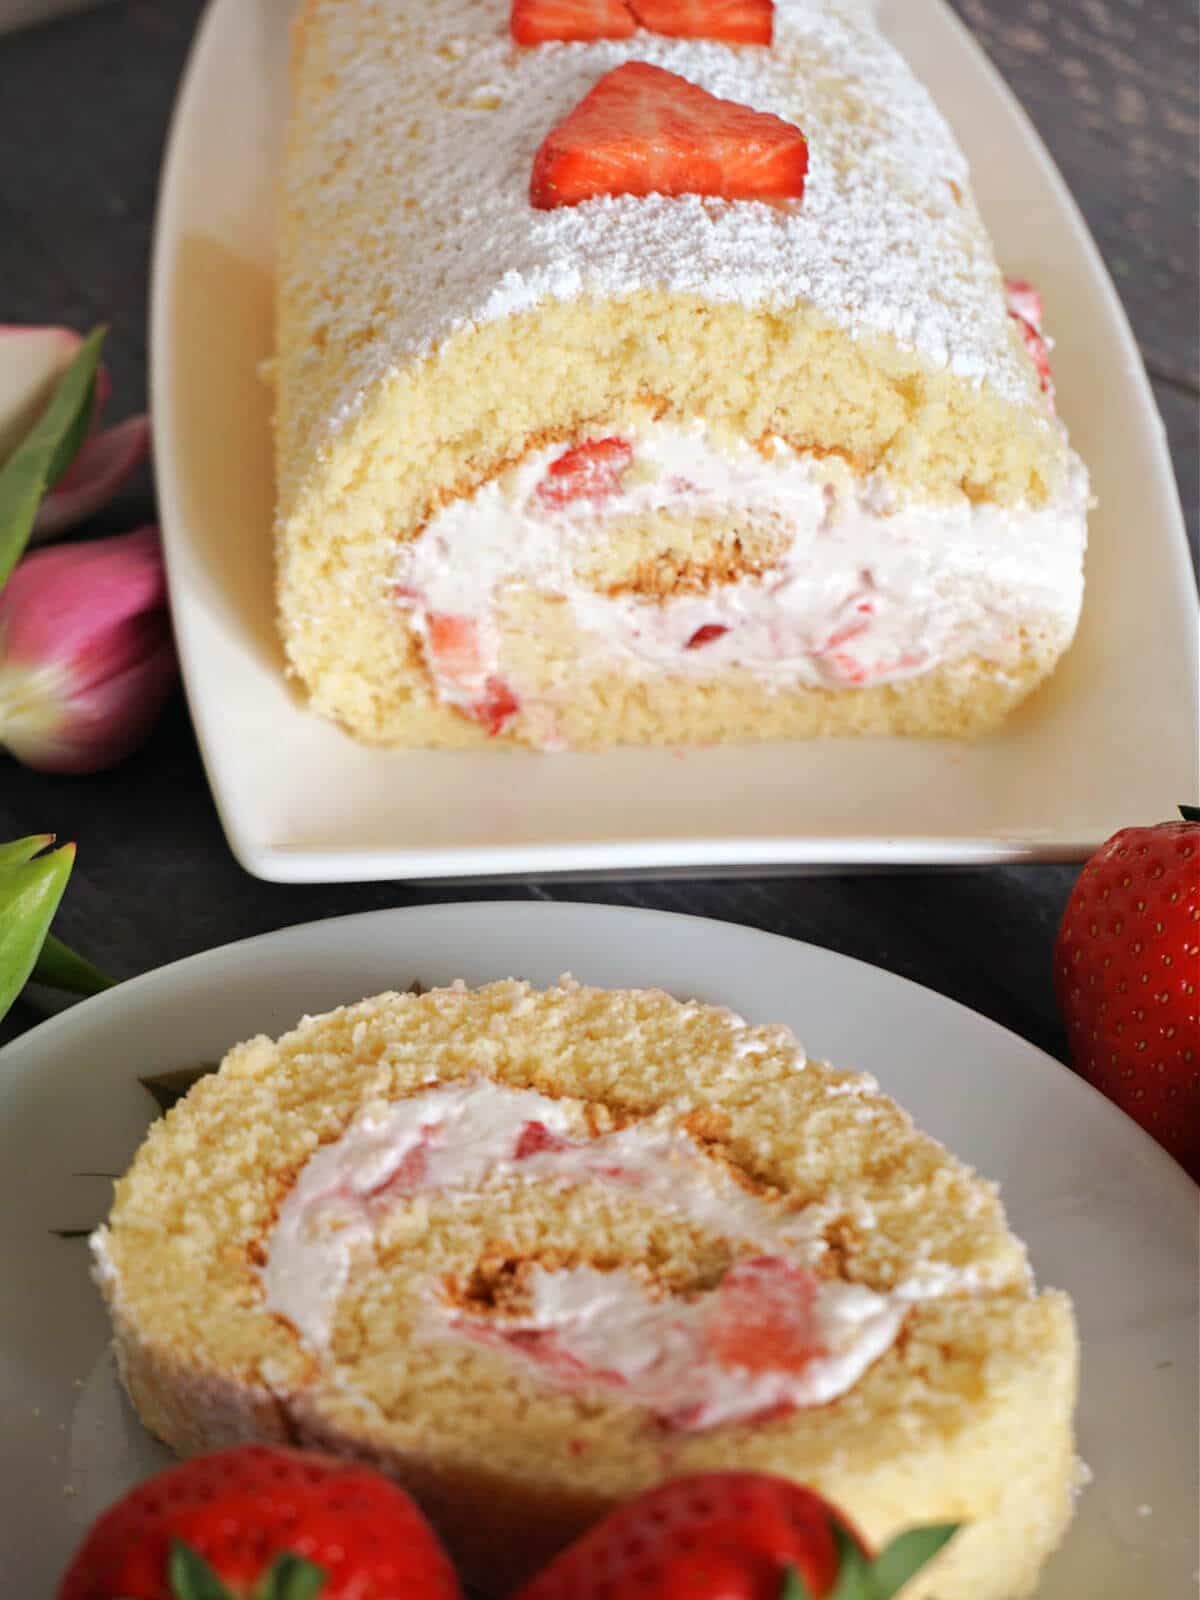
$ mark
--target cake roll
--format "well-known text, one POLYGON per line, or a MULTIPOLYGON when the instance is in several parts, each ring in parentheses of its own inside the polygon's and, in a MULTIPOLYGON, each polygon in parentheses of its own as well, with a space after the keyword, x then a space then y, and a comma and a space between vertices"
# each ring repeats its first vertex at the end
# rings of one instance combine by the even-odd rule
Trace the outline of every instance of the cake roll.
POLYGON ((1081 605, 1088 481, 1053 410, 1035 293, 1026 286, 1012 308, 954 136, 861 0, 574 0, 438 0, 307 0, 296 28, 278 253, 276 395, 278 608, 288 663, 315 707, 367 742, 441 746, 511 743, 542 749, 850 733, 965 735, 990 729, 1049 673, 1071 640, 1081 605), (680 14, 721 37, 677 37, 680 14))
POLYGON ((257 1438, 314 1446, 376 1463, 414 1495, 447 1542, 466 1579, 499 1596, 625 1496, 686 1472, 737 1468, 782 1473, 830 1498, 875 1545, 913 1524, 952 1521, 965 1525, 904 1600, 1013 1600, 1028 1593, 1071 1516, 1077 1347, 1071 1306, 1063 1293, 1035 1291, 1023 1246, 1008 1229, 997 1192, 919 1130, 871 1079, 808 1060, 789 1031, 652 990, 603 991, 566 979, 542 992, 516 981, 376 997, 239 1046, 149 1131, 93 1244, 96 1277, 111 1314, 121 1377, 145 1425, 181 1453, 257 1438))

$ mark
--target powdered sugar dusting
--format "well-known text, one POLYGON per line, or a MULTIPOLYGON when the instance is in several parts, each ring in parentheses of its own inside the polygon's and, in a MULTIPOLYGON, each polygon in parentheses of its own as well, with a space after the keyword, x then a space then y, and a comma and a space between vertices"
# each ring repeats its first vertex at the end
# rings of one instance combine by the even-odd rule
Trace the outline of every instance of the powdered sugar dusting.
POLYGON ((756 307, 810 305, 851 334, 889 334, 934 366, 1024 401, 1029 381, 1009 333, 999 272, 969 193, 966 161, 929 97, 856 0, 782 0, 772 49, 636 34, 630 40, 517 48, 508 36, 506 0, 446 0, 417 8, 405 0, 318 0, 309 8, 310 49, 320 48, 321 102, 302 147, 293 143, 286 179, 288 212, 302 221, 304 247, 284 267, 308 285, 313 339, 339 347, 347 373, 331 424, 352 415, 368 386, 462 328, 584 294, 611 300, 651 287, 756 307), (662 66, 718 95, 797 122, 809 138, 810 166, 805 198, 789 208, 687 197, 603 198, 543 213, 528 204, 529 170, 539 144, 603 73, 632 58, 662 66), (338 221, 362 206, 375 218, 370 250, 338 221))

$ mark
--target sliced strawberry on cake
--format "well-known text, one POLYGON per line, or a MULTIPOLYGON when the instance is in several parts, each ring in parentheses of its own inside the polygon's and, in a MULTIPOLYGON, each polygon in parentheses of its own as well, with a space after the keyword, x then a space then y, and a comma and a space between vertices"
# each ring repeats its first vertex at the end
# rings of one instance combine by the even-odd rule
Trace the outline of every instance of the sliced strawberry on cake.
POLYGON ((523 46, 534 46, 551 41, 580 41, 628 38, 635 30, 636 24, 632 13, 623 0, 513 0, 510 21, 511 34, 516 43, 523 46))
POLYGON ((1044 312, 1042 296, 1035 286, 1026 280, 1006 278, 1004 283, 1005 293, 1009 314, 1018 325, 1027 351, 1037 370, 1042 390, 1050 407, 1054 408, 1055 388, 1049 362, 1049 343, 1042 331, 1044 312))
POLYGON ((771 45, 773 33, 774 0, 629 0, 640 25, 649 31, 669 36, 714 39, 732 43, 771 45))
POLYGON ((782 200, 802 197, 808 161, 807 140, 798 127, 780 118, 713 95, 678 75, 642 62, 629 62, 604 75, 573 111, 546 136, 533 162, 530 196, 534 208, 548 210, 604 195, 693 194, 733 200, 782 200))
POLYGON ((534 46, 551 41, 581 41, 628 38, 638 25, 650 32, 677 37, 704 38, 737 44, 771 44, 773 31, 773 0, 536 0, 534 0, 513 0, 510 22, 512 37, 521 46, 534 46))

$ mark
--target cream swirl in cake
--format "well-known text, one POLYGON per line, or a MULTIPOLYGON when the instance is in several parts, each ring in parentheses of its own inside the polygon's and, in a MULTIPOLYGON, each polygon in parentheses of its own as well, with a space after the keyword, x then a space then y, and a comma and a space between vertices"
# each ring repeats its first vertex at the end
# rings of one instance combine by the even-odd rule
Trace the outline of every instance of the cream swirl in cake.
POLYGON ((823 459, 769 436, 755 447, 727 438, 716 444, 701 423, 686 430, 651 421, 633 422, 568 448, 545 446, 473 493, 446 504, 397 555, 396 594, 418 633, 437 696, 498 733, 523 711, 529 742, 554 746, 560 685, 529 661, 518 619, 524 598, 538 592, 564 604, 573 626, 575 669, 645 675, 666 672, 704 679, 739 669, 774 691, 797 687, 846 688, 899 683, 941 666, 981 659, 1018 671, 1032 616, 1044 636, 1066 641, 1073 631, 1081 602, 1088 491, 1086 475, 1077 462, 1055 501, 1039 506, 975 502, 964 492, 933 507, 894 491, 885 473, 864 477, 834 455, 823 459))
POLYGON ((249 1437, 305 1442, 377 1461, 412 1490, 452 1544, 466 1574, 499 1592, 614 1500, 680 1472, 733 1466, 786 1473, 840 1503, 874 1543, 913 1523, 951 1518, 970 1524, 934 1572, 938 1600, 1007 1600, 1026 1591, 1069 1516, 1076 1347, 1066 1297, 1034 1291, 1023 1248, 1008 1230, 995 1191, 921 1133, 874 1083, 807 1059, 786 1029, 754 1026, 718 1007, 676 1001, 657 991, 599 991, 566 981, 543 992, 515 982, 376 998, 239 1047, 149 1132, 93 1245, 124 1382, 146 1425, 183 1452, 249 1437))
POLYGON ((1015 320, 954 136, 859 0, 787 0, 776 7, 771 45, 668 38, 640 29, 623 38, 517 47, 503 0, 457 0, 417 9, 396 0, 308 0, 299 29, 280 256, 278 406, 280 612, 289 660, 320 707, 368 740, 455 745, 500 738, 543 749, 857 732, 968 734, 990 728, 1043 678, 1070 643, 1081 607, 1086 478, 1046 400, 1035 301, 1015 320), (702 143, 705 118, 757 115, 806 139, 807 175, 784 199, 716 198, 723 191, 545 196, 530 180, 550 139, 563 138, 598 92, 636 69, 652 94, 683 96, 702 143), (554 498, 557 467, 604 445, 608 497, 554 498))
POLYGON ((263 1276, 267 1307, 287 1317, 314 1350, 327 1350, 336 1302, 356 1251, 370 1247, 383 1211, 437 1191, 489 1188, 506 1183, 593 1184, 637 1197, 730 1240, 742 1252, 715 1287, 684 1299, 658 1288, 651 1275, 579 1264, 549 1270, 534 1260, 507 1282, 503 1303, 486 1304, 430 1283, 428 1334, 469 1338, 525 1361, 543 1380, 573 1390, 606 1390, 647 1408, 668 1425, 691 1430, 828 1401, 851 1386, 895 1339, 912 1296, 886 1295, 812 1271, 828 1253, 820 1231, 832 1213, 821 1205, 791 1210, 749 1191, 669 1120, 649 1119, 592 1139, 573 1138, 579 1119, 559 1100, 481 1080, 412 1096, 383 1112, 365 1112, 341 1138, 312 1157, 285 1201, 268 1244, 263 1276))

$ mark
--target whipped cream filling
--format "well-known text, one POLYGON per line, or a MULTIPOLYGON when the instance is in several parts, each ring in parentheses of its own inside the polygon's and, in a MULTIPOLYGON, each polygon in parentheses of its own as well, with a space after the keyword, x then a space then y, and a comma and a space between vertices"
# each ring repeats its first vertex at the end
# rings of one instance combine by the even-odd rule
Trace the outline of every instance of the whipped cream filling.
POLYGON ((571 608, 589 668, 705 676, 740 666, 769 686, 843 688, 900 681, 965 656, 1016 662, 1020 627, 1031 620, 1070 639, 1081 606, 1088 491, 1086 473, 1076 458, 1060 498, 1046 505, 1003 506, 966 497, 932 504, 901 496, 883 473, 862 478, 836 457, 820 458, 769 438, 760 449, 734 439, 716 440, 702 423, 688 428, 642 419, 593 436, 628 450, 600 485, 573 498, 546 492, 567 451, 560 445, 538 450, 473 493, 443 506, 399 553, 394 574, 397 598, 420 634, 438 696, 499 729, 536 692, 504 658, 499 617, 504 594, 523 587, 559 597, 571 608), (661 510, 701 520, 742 518, 769 533, 778 553, 766 572, 661 599, 598 590, 581 569, 618 522, 661 510))
MULTIPOLYGON (((357 1254, 368 1249, 393 1209, 517 1183, 592 1185, 633 1195, 735 1246, 736 1258, 715 1288, 687 1297, 667 1292, 637 1270, 601 1270, 586 1264, 550 1271, 535 1261, 525 1264, 519 1308, 471 1306, 431 1281, 426 1287, 422 1333, 429 1337, 459 1338, 502 1351, 556 1387, 618 1391, 677 1428, 704 1428, 788 1407, 821 1404, 846 1391, 893 1342, 913 1297, 913 1285, 891 1295, 819 1275, 814 1269, 827 1251, 821 1231, 837 1209, 836 1197, 797 1209, 755 1193, 679 1128, 671 1110, 589 1138, 580 1105, 477 1077, 431 1087, 403 1100, 364 1107, 339 1138, 313 1153, 280 1207, 260 1274, 267 1308, 290 1321, 309 1348, 327 1357, 337 1305, 357 1254)), ((946 1268, 929 1292, 951 1292, 958 1269, 946 1268)))
POLYGON ((535 1265, 530 1275, 532 1307, 527 1318, 458 1318, 457 1330, 478 1342, 510 1351, 561 1386, 615 1392, 650 1409, 671 1428, 696 1430, 830 1401, 850 1388, 893 1343, 908 1309, 901 1302, 857 1284, 821 1278, 779 1257, 763 1256, 735 1263, 717 1288, 690 1301, 654 1293, 629 1271, 583 1267, 551 1273, 535 1265))

